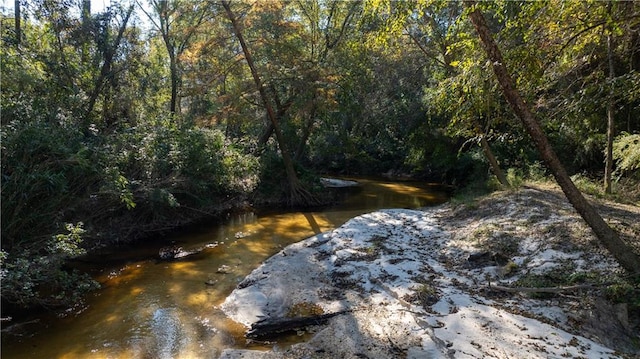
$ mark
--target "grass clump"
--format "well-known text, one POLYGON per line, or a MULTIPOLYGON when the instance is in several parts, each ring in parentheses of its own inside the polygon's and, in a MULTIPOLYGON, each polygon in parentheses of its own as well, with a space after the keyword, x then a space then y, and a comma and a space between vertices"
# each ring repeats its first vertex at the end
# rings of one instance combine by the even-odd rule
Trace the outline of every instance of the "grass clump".
POLYGON ((287 311, 286 317, 292 318, 299 317, 307 317, 316 316, 324 314, 324 310, 318 305, 314 303, 306 302, 300 302, 292 305, 288 312, 287 311))
POLYGON ((414 304, 419 305, 428 310, 430 306, 434 305, 436 303, 440 300, 440 296, 437 289, 433 286, 427 283, 422 283, 413 289, 414 291, 413 293, 405 295, 402 299, 406 301, 414 304))
MULTIPOLYGON (((549 270, 543 273, 528 273, 519 278, 514 284, 514 286, 521 287, 536 288, 565 286, 571 284, 576 284, 577 277, 576 277, 575 265, 569 262, 549 270)), ((533 298, 542 299, 554 297, 555 293, 544 293, 534 292, 528 294, 533 298)))

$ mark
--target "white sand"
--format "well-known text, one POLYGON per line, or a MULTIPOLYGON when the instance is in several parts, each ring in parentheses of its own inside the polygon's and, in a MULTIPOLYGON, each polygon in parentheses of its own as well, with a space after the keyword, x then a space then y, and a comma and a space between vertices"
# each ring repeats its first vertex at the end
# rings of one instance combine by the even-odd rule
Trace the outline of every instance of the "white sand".
POLYGON ((571 263, 573 272, 587 271, 607 275, 620 269, 604 251, 586 253, 583 246, 563 245, 562 231, 540 230, 576 219, 574 213, 560 202, 565 210, 558 212, 555 208, 548 212, 522 209, 539 194, 533 190, 525 190, 484 218, 457 216, 451 205, 423 210, 384 210, 356 217, 339 228, 292 245, 263 263, 226 300, 220 308, 231 318, 249 327, 263 317, 283 317, 291 307, 299 303, 316 303, 327 313, 348 309, 354 311, 332 318, 327 324, 315 327, 313 339, 281 350, 276 344, 271 351, 226 350, 221 358, 535 358, 617 358, 623 356, 599 343, 594 335, 582 335, 573 323, 589 314, 575 309, 581 302, 577 299, 532 299, 520 294, 489 291, 485 287, 488 282, 508 286, 524 275, 552 271, 571 263), (484 250, 492 238, 512 245, 508 256, 518 267, 510 272, 494 263, 474 267, 467 260, 470 254, 484 250))

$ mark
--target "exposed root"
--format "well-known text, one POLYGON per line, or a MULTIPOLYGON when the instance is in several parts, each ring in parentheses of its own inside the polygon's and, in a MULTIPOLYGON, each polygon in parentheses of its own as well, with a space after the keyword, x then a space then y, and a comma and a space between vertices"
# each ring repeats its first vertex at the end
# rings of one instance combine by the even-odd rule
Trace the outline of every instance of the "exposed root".
POLYGON ((292 184, 290 180, 289 195, 287 201, 288 206, 293 207, 299 207, 297 206, 306 207, 317 206, 323 203, 321 200, 307 189, 304 186, 300 181, 294 181, 292 184))

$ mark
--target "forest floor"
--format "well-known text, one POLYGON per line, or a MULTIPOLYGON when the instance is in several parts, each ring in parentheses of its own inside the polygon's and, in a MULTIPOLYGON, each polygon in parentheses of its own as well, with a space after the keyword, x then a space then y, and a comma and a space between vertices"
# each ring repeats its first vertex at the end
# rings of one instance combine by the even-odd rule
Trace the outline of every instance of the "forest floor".
MULTIPOLYGON (((640 327, 637 304, 638 289, 620 284, 623 271, 597 240, 557 188, 546 185, 496 193, 467 204, 448 204, 421 210, 394 209, 377 211, 354 218, 339 228, 292 245, 269 259, 242 281, 220 307, 230 318, 248 327, 264 318, 281 318, 346 311, 329 319, 325 324, 307 327, 304 341, 290 346, 265 341, 268 350, 226 349, 220 358, 580 358, 631 358, 640 354, 640 327), (553 293, 528 293, 526 287, 552 287, 553 293), (635 293, 636 305, 625 303, 629 292, 635 293)), ((637 250, 640 246, 640 207, 593 200, 601 214, 637 250)))

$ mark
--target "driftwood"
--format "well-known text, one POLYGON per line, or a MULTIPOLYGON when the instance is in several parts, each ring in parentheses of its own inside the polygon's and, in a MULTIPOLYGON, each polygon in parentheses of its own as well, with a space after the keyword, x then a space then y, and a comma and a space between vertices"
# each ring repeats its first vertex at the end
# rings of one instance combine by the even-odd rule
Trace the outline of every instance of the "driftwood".
POLYGON ((186 250, 181 247, 177 245, 173 245, 161 247, 158 254, 161 260, 165 261, 169 261, 181 259, 186 257, 195 255, 200 253, 206 249, 215 247, 219 244, 215 243, 209 244, 192 249, 186 250))
POLYGON ((245 337, 256 340, 265 340, 274 338, 285 333, 299 330, 308 326, 324 324, 332 317, 351 312, 350 310, 311 316, 286 318, 266 318, 254 323, 251 327, 245 334, 245 337))

